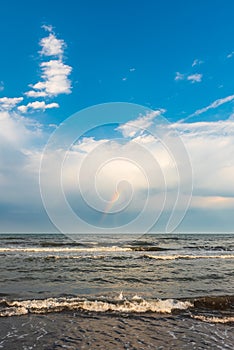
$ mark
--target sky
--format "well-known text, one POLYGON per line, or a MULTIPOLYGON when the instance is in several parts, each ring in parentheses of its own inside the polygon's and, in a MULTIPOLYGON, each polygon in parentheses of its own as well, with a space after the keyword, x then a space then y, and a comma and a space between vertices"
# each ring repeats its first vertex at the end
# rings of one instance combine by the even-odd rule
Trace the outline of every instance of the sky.
POLYGON ((73 1, 20 1, 12 0, 1 5, 0 20, 1 41, 0 100, 0 232, 104 232, 148 232, 234 232, 234 85, 234 30, 233 21, 234 3, 230 0, 185 1, 153 0, 141 1, 125 0, 113 1, 101 0, 73 1))

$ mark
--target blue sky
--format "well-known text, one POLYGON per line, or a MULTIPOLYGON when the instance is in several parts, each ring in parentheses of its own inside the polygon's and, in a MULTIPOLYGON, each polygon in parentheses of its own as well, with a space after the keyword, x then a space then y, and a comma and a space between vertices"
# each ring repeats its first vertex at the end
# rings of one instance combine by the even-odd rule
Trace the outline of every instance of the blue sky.
MULTIPOLYGON (((43 0, 39 2, 23 1, 12 1, 2 4, 0 16, 1 46, 0 103, 1 125, 1 166, 0 231, 55 231, 42 205, 38 183, 38 165, 43 147, 54 129, 71 115, 85 108, 98 104, 114 102, 123 102, 142 105, 151 110, 160 110, 162 115, 175 127, 182 138, 190 157, 194 174, 194 192, 192 204, 178 230, 187 231, 233 231, 234 220, 232 214, 234 208, 232 179, 234 174, 233 115, 234 89, 233 85, 234 69, 234 30, 233 21, 234 1, 181 1, 113 1, 101 0, 48 2, 43 0)), ((94 132, 88 132, 80 148, 84 147, 87 155, 92 148, 85 148, 94 141, 98 144, 104 140, 110 140, 117 136, 129 141, 133 140, 132 134, 122 132, 128 129, 127 121, 132 120, 135 125, 145 126, 136 111, 134 116, 126 115, 123 120, 125 127, 119 130, 116 123, 113 127, 99 128, 94 132)), ((114 117, 110 117, 110 123, 117 122, 114 117)), ((147 137, 145 133, 133 137, 147 137)), ((149 149, 155 151, 154 145, 150 144, 149 149)), ((163 224, 155 229, 164 230, 163 224)))
POLYGON ((144 2, 124 1, 70 1, 57 3, 42 1, 33 3, 25 1, 10 1, 2 5, 0 27, 2 38, 1 62, 3 68, 1 74, 5 87, 5 94, 12 97, 20 95, 27 89, 27 85, 38 79, 38 41, 45 34, 41 28, 41 24, 50 24, 55 28, 56 34, 66 42, 67 46, 65 53, 67 63, 72 66, 73 93, 68 96, 62 97, 60 110, 54 112, 56 118, 63 118, 80 109, 94 104, 113 101, 134 102, 154 108, 167 108, 170 118, 180 118, 182 112, 189 114, 198 108, 207 105, 217 98, 232 94, 232 82, 230 77, 234 75, 233 59, 227 59, 227 55, 233 51, 232 39, 234 32, 232 17, 234 6, 233 1, 148 1, 144 2), (202 84, 196 84, 174 81, 175 75, 177 71, 183 74, 191 75, 196 73, 203 74, 202 84), (196 59, 205 63, 192 67, 192 63, 196 59), (135 68, 135 72, 129 72, 130 68, 135 68))

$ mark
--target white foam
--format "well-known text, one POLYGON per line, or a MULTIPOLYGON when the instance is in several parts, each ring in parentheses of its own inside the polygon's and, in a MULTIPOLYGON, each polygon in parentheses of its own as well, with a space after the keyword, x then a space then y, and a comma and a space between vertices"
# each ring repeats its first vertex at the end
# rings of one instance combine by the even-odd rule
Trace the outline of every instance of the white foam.
POLYGON ((212 316, 196 315, 192 315, 191 317, 195 319, 196 319, 200 320, 204 322, 215 323, 224 323, 222 324, 229 323, 233 323, 234 321, 234 316, 230 316, 218 317, 212 316))
POLYGON ((133 251, 129 248, 123 248, 116 246, 113 246, 109 247, 102 247, 82 248, 78 248, 62 247, 58 248, 46 247, 25 247, 11 248, 3 247, 5 248, 0 248, 0 252, 31 252, 29 253, 36 252, 67 252, 65 253, 74 252, 118 252, 133 251))
POLYGON ((116 301, 111 301, 91 300, 76 298, 52 298, 41 300, 31 300, 6 302, 7 306, 0 311, 0 316, 6 316, 23 315, 29 313, 33 313, 40 314, 52 312, 59 312, 65 310, 83 310, 95 312, 113 312, 136 313, 154 312, 155 313, 170 313, 174 310, 184 310, 193 306, 194 305, 187 301, 180 301, 172 299, 160 300, 161 299, 147 301, 138 297, 138 299, 135 298, 116 301))
POLYGON ((124 299, 123 292, 122 290, 117 298, 117 300, 123 300, 124 299))

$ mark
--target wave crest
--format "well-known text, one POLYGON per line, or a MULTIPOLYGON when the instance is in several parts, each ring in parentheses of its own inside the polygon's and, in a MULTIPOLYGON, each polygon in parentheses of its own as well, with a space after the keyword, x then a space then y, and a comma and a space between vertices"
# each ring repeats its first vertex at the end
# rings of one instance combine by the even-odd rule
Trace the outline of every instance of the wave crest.
POLYGON ((13 301, 2 300, 2 307, 0 310, 0 316, 7 316, 24 315, 30 313, 41 314, 53 312, 58 312, 71 310, 75 311, 75 310, 95 312, 106 312, 129 313, 144 313, 148 312, 168 314, 173 312, 173 310, 184 310, 193 307, 193 304, 189 301, 182 301, 174 299, 169 299, 163 300, 159 299, 153 300, 146 300, 135 295, 132 299, 114 300, 92 300, 77 298, 53 298, 33 300, 13 301))

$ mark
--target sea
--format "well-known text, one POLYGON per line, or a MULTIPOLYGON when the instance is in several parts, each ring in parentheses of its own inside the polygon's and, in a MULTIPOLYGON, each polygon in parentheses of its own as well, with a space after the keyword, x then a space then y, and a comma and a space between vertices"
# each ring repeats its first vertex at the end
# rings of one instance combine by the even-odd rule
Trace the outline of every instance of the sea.
POLYGON ((143 350, 148 349, 234 349, 234 234, 185 234, 168 234, 122 235, 99 235, 25 234, 0 234, 0 349, 18 350, 41 349, 111 349, 143 350))

